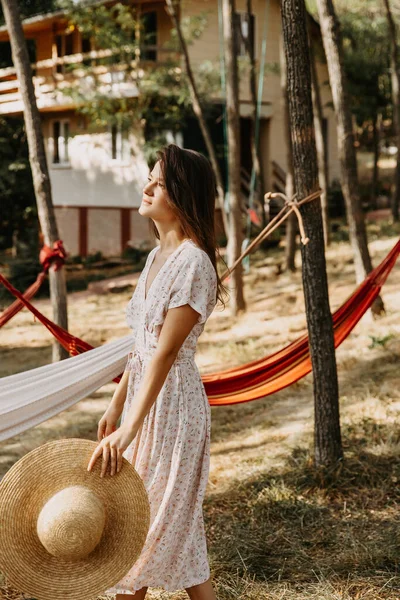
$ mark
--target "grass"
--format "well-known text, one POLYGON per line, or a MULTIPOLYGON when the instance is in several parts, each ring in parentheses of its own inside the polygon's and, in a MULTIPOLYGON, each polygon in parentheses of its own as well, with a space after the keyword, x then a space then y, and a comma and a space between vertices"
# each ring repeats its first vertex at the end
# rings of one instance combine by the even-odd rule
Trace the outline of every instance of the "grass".
MULTIPOLYGON (((211 466, 204 511, 212 579, 219 600, 337 600, 400 600, 400 516, 400 434, 398 426, 400 410, 400 267, 396 265, 382 293, 387 315, 375 322, 367 314, 337 351, 344 460, 334 470, 314 469, 313 464, 313 399, 311 375, 279 393, 254 402, 212 408, 211 466)), ((216 308, 198 344, 197 363, 204 373, 246 362, 279 349, 303 333, 305 326, 300 270, 278 276, 273 267, 281 258, 280 254, 257 251, 252 258, 250 273, 245 275, 246 312, 236 317, 216 308)), ((110 400, 114 387, 112 382, 68 410, 40 425, 0 444, 0 476, 28 451, 51 439, 76 436, 94 440, 98 421, 110 400)), ((70 296, 70 330, 96 345, 126 334, 123 311, 129 297, 129 292, 100 296, 70 296)), ((50 336, 43 327, 24 310, 2 329, 2 358, 0 376, 38 366, 50 360, 50 336)), ((334 242, 327 252, 331 307, 334 311, 354 289, 355 283, 351 250, 347 242, 334 242)), ((385 256, 396 240, 397 229, 385 222, 370 225, 371 253, 375 265, 385 256), (380 226, 385 235, 379 236, 380 226)), ((150 591, 149 598, 156 600, 184 600, 186 592, 168 593, 159 589, 150 591)), ((18 600, 22 597, 2 583, 3 598, 18 600)), ((49 303, 39 300, 40 309, 50 316, 49 303)))

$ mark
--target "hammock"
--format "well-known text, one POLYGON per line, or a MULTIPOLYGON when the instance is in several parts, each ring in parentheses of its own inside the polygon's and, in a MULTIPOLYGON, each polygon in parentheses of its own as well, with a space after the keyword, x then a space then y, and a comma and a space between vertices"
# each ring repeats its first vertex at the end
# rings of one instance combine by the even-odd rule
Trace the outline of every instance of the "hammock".
MULTIPOLYGON (((73 336, 46 318, 0 275, 0 279, 45 325, 54 334, 63 332, 65 348, 69 336, 75 352, 84 352, 65 360, 1 379, 0 400, 0 441, 6 439, 40 423, 73 405, 108 382, 122 371, 126 363, 128 353, 132 348, 133 341, 132 334, 89 351, 90 345, 73 336)), ((274 393, 290 385, 312 371, 308 345, 308 336, 304 335, 278 352, 258 360, 213 374, 203 375, 202 379, 211 406, 234 404, 254 400, 274 393)), ((348 299, 333 315, 335 348, 346 338, 377 297, 400 252, 400 239, 379 266, 375 268, 348 299)))
MULTIPOLYGON (((221 405, 241 403, 261 398, 281 390, 291 385, 312 371, 312 367, 308 343, 308 335, 306 334, 274 354, 252 362, 214 374, 204 375, 202 379, 211 405, 221 405)), ((348 299, 332 316, 333 320, 334 342, 336 348, 344 341, 380 293, 382 287, 394 265, 400 252, 400 239, 381 264, 373 270, 348 299)))
POLYGON ((127 360, 127 356, 133 345, 132 334, 103 345, 88 352, 60 361, 9 376, 0 379, 0 441, 7 439, 24 431, 56 415, 86 397, 105 384, 124 369, 127 360))

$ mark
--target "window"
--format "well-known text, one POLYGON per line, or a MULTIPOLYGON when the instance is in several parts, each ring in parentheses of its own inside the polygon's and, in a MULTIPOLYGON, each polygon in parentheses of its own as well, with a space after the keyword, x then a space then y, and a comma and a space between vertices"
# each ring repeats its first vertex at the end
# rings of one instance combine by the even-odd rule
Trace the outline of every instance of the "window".
POLYGON ((52 134, 52 164, 69 164, 69 143, 70 135, 69 120, 54 120, 52 126, 53 127, 52 134))
POLYGON ((129 133, 127 129, 122 129, 119 124, 111 124, 109 128, 110 142, 110 156, 112 160, 118 161, 125 162, 129 160, 130 153, 129 138, 129 133))
MULTIPOLYGON (((91 39, 88 37, 83 37, 82 35, 81 42, 81 50, 82 54, 84 54, 89 53, 92 49, 91 39)), ((82 64, 86 66, 90 66, 91 64, 91 58, 87 58, 82 61, 82 64)))
POLYGON ((234 27, 235 43, 237 50, 237 56, 247 56, 247 45, 249 44, 254 56, 255 48, 254 38, 255 24, 255 18, 253 14, 249 16, 247 12, 236 12, 234 16, 234 27))
POLYGON ((90 38, 82 36, 81 43, 81 49, 82 53, 86 53, 91 51, 91 42, 90 38))
MULTIPOLYGON (((73 37, 72 33, 70 34, 66 34, 62 33, 64 34, 59 34, 55 36, 55 43, 57 51, 57 57, 60 58, 73 54, 73 37)), ((67 65, 63 64, 57 64, 56 68, 56 72, 64 74, 66 70, 67 65)))
POLYGON ((154 10, 150 12, 147 12, 142 15, 142 22, 143 28, 141 34, 141 59, 148 61, 157 61, 157 52, 156 48, 157 44, 157 14, 154 10))

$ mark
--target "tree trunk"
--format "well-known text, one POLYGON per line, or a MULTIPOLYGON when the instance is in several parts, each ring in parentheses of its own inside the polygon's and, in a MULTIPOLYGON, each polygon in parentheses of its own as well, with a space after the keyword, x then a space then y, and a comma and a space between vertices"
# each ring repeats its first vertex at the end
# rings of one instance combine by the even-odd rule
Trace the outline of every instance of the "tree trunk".
MULTIPOLYGON (((295 214, 293 211, 286 220, 286 236, 285 259, 286 269, 292 272, 296 271, 295 259, 296 253, 296 238, 298 231, 298 222, 295 214)), ((293 179, 292 174, 287 173, 287 177, 285 193, 287 197, 291 196, 294 192, 293 179)))
MULTIPOLYGON (((226 75, 227 136, 228 140, 228 179, 229 183, 230 223, 227 250, 228 267, 232 266, 241 253, 243 238, 243 230, 241 200, 241 181, 240 177, 241 169, 240 146, 239 98, 238 81, 237 52, 233 27, 235 8, 235 0, 223 0, 222 6, 225 53, 226 75)), ((243 290, 243 269, 241 261, 231 274, 232 305, 232 314, 235 315, 246 308, 243 290)))
MULTIPOLYGON (((280 65, 280 79, 282 98, 284 121, 284 127, 286 144, 287 164, 285 192, 286 196, 289 200, 294 194, 293 152, 290 124, 290 118, 289 114, 286 63, 282 37, 280 37, 279 47, 280 65)), ((296 270, 295 262, 296 246, 296 240, 298 225, 295 213, 291 213, 286 222, 286 234, 285 259, 286 269, 295 272, 296 270)))
POLYGON ((392 213, 394 221, 399 221, 400 217, 400 64, 399 49, 397 41, 396 27, 391 10, 389 0, 383 0, 385 6, 388 23, 392 51, 391 60, 391 77, 392 87, 393 109, 393 117, 398 150, 397 155, 397 160, 395 176, 395 188, 392 200, 392 213))
POLYGON ((219 208, 221 209, 222 220, 226 238, 229 239, 229 221, 224 206, 224 201, 225 195, 223 179, 208 125, 206 121, 198 92, 191 65, 187 47, 180 24, 180 20, 176 10, 176 5, 180 8, 180 0, 166 0, 168 11, 172 21, 176 29, 181 49, 183 55, 186 72, 188 78, 189 90, 192 102, 193 110, 197 118, 216 178, 219 208))
MULTIPOLYGON (((1 0, 2 7, 7 28, 10 38, 13 62, 17 74, 24 110, 24 117, 29 153, 29 157, 38 212, 39 220, 45 244, 52 247, 54 242, 58 240, 59 236, 52 202, 50 182, 41 127, 40 114, 37 107, 28 52, 23 32, 17 0, 1 0)), ((49 270, 50 297, 53 310, 53 322, 68 330, 67 307, 67 298, 65 270, 62 266, 57 272, 52 265, 49 270)), ((69 356, 68 352, 56 341, 53 342, 52 361, 58 361, 69 356)))
POLYGON ((312 95, 313 105, 314 123, 318 163, 318 175, 320 187, 322 191, 321 198, 321 205, 325 247, 329 246, 330 240, 329 220, 327 194, 328 186, 328 169, 326 147, 323 129, 323 113, 317 71, 315 52, 313 46, 313 42, 310 35, 310 30, 308 30, 312 84, 312 95))
POLYGON ((379 120, 379 113, 375 112, 372 122, 373 132, 373 151, 374 157, 373 172, 373 176, 371 190, 371 207, 376 209, 376 204, 378 193, 379 169, 379 153, 380 133, 378 124, 379 120))
MULTIPOLYGON (((313 373, 315 421, 314 439, 315 445, 315 462, 317 466, 333 464, 343 456, 341 441, 338 395, 338 387, 332 318, 329 303, 320 199, 305 204, 300 208, 304 221, 305 230, 310 239, 309 243, 301 248, 303 282, 310 351, 313 373)), ((287 67, 288 95, 293 151, 294 180, 299 200, 318 188, 318 170, 312 107, 310 62, 306 23, 306 13, 304 0, 282 0, 281 4, 283 36, 287 67)))
MULTIPOLYGON (((331 89, 336 116, 337 126, 338 147, 341 169, 341 180, 342 190, 345 202, 349 229, 350 241, 353 251, 357 284, 361 282, 373 268, 368 248, 365 222, 360 199, 357 168, 357 163, 351 114, 342 56, 342 43, 340 27, 334 8, 332 0, 317 0, 317 4, 324 48, 326 55, 331 89)), ((383 313, 383 302, 379 296, 372 306, 372 313, 377 314, 383 313)))
MULTIPOLYGON (((254 166, 256 181, 255 194, 256 202, 260 208, 262 216, 266 226, 266 221, 264 204, 265 184, 265 180, 262 156, 259 139, 256 139, 257 109, 256 74, 256 65, 254 53, 254 33, 251 28, 251 34, 248 39, 247 50, 250 63, 250 74, 249 78, 250 86, 250 93, 253 111, 252 119, 251 142, 252 162, 254 166)), ((252 11, 252 0, 247 0, 247 9, 248 21, 250 24, 252 11)))

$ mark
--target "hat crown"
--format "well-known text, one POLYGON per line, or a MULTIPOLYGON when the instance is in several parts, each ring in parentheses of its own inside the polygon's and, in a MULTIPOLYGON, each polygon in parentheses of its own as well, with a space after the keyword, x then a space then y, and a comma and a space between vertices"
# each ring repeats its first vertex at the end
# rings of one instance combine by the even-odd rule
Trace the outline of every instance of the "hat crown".
POLYGON ((64 488, 52 496, 42 508, 37 521, 37 534, 42 544, 49 553, 58 558, 74 561, 86 557, 99 543, 103 533, 106 519, 106 511, 102 500, 90 489, 81 485, 64 488))

